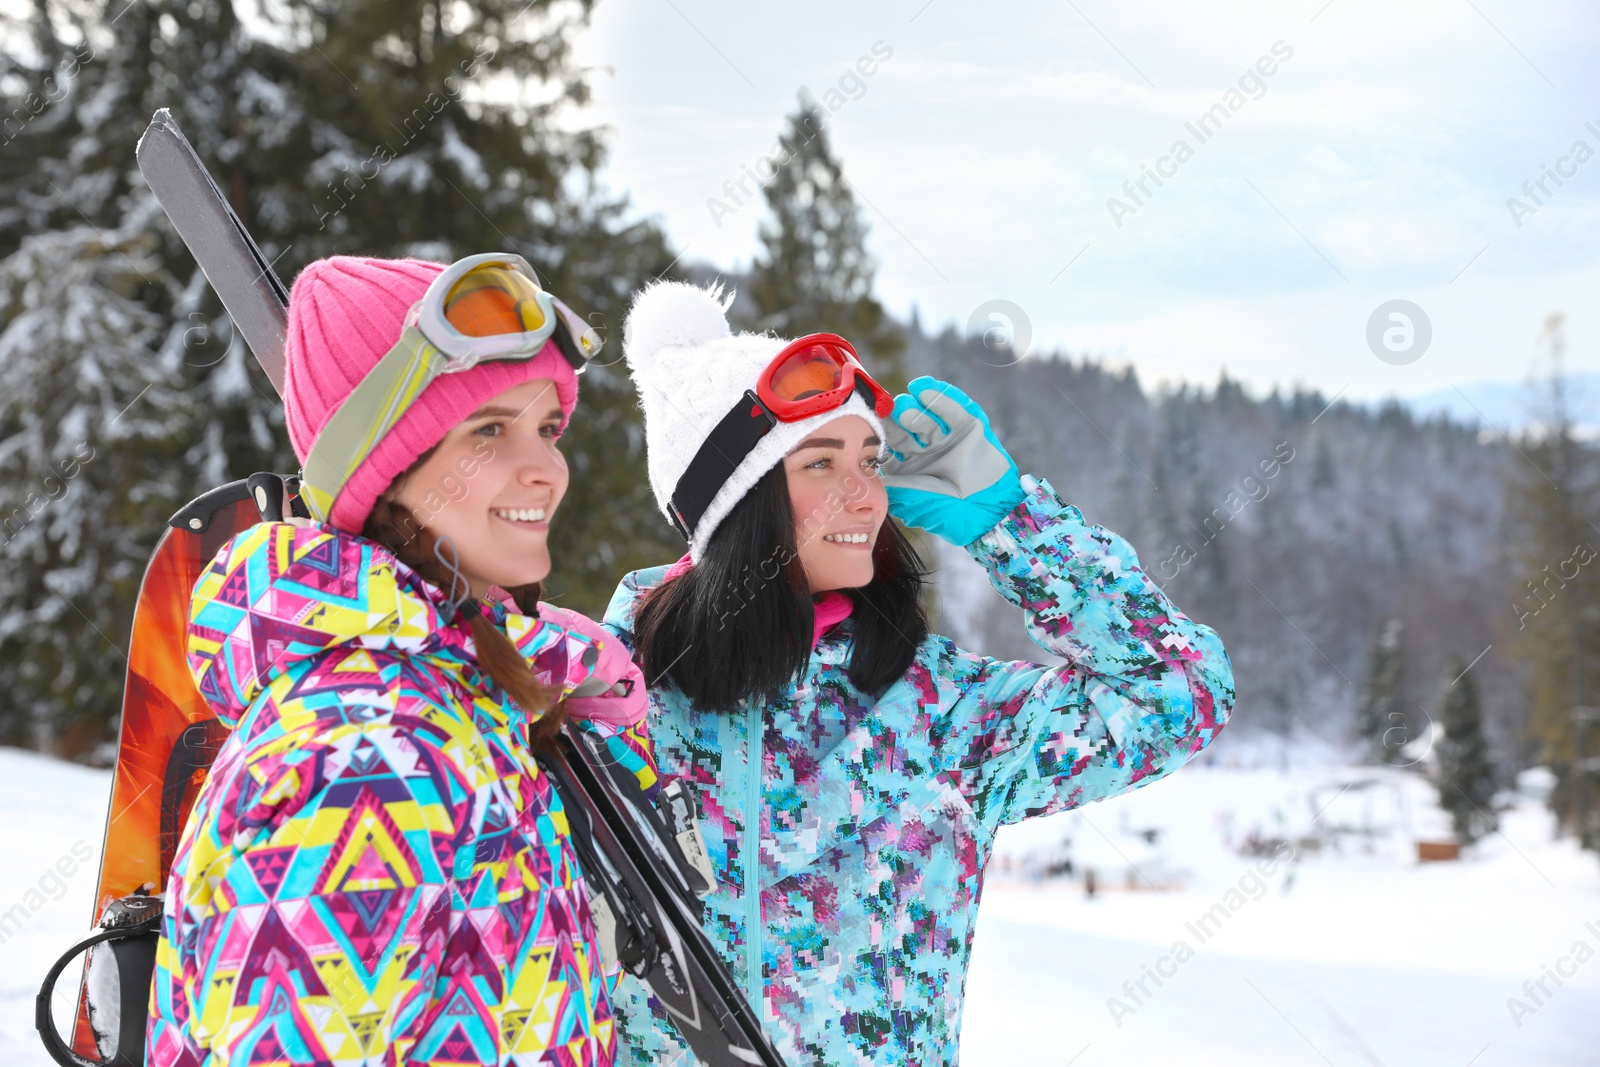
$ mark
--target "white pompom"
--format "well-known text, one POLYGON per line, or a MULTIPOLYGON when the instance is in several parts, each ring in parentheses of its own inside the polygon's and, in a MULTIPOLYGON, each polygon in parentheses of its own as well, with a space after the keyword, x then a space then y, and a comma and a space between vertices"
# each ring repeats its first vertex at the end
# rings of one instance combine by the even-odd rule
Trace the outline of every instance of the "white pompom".
POLYGON ((725 294, 720 282, 705 289, 685 283, 666 281, 649 285, 636 296, 626 320, 624 331, 624 350, 628 363, 637 371, 648 365, 660 351, 667 348, 701 346, 732 335, 725 315, 735 296, 733 292, 725 294))

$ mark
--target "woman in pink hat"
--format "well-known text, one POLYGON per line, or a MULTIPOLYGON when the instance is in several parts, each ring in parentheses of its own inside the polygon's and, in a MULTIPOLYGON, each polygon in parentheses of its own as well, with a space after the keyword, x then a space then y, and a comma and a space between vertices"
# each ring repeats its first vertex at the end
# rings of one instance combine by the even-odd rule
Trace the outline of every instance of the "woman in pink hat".
POLYGON ((549 573, 548 530, 569 482, 558 442, 576 403, 577 373, 599 340, 542 289, 521 257, 489 254, 451 264, 337 257, 310 264, 295 281, 290 302, 285 409, 290 438, 303 465, 301 496, 316 522, 258 524, 225 545, 195 588, 188 635, 189 663, 201 693, 234 731, 218 755, 176 852, 166 897, 146 1054, 151 1067, 239 1064, 611 1064, 615 1051, 612 1015, 590 909, 558 796, 533 757, 569 712, 581 715, 646 787, 655 776, 641 727, 643 695, 628 657, 592 621, 538 602, 540 581, 549 573), (563 699, 594 677, 613 687, 603 697, 563 699))

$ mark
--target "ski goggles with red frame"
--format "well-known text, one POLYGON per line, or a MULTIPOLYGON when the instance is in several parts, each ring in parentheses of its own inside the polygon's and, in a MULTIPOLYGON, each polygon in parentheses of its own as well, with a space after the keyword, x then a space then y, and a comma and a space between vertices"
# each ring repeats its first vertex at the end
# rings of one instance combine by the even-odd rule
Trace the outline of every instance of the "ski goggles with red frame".
POLYGON ((881 419, 890 416, 894 398, 868 375, 851 343, 836 334, 818 333, 796 339, 780 351, 758 377, 755 390, 748 390, 709 434, 678 481, 668 506, 669 519, 687 541, 721 487, 766 434, 777 424, 797 422, 843 406, 854 395, 859 394, 881 419))
POLYGON ((525 362, 533 358, 551 341, 579 375, 603 346, 601 337, 569 308, 541 287, 534 270, 522 256, 506 253, 486 253, 460 259, 439 274, 408 313, 400 340, 367 374, 333 414, 315 440, 303 468, 300 495, 314 519, 327 522, 337 496, 351 476, 427 386, 442 374, 460 372, 489 361, 525 362))

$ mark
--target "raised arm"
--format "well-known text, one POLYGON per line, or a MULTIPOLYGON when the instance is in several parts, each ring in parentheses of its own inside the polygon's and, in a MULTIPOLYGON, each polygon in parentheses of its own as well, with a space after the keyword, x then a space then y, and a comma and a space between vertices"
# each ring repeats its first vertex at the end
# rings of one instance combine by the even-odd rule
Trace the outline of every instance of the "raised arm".
POLYGON ((1234 700, 1231 665, 1215 633, 1181 614, 1141 569, 1132 547, 1115 533, 1087 524, 1078 509, 1061 501, 1047 483, 1019 475, 981 408, 954 385, 919 377, 896 402, 889 444, 895 455, 884 471, 894 515, 966 549, 986 569, 997 592, 1024 611, 1032 639, 1066 664, 1054 666, 979 658, 948 645, 936 670, 940 712, 934 728, 950 761, 947 769, 989 828, 1116 795, 1178 768, 1209 742, 1226 721, 1234 700))
POLYGON ((1111 797, 1172 772, 1210 742, 1227 721, 1234 699, 1231 664, 1215 632, 1180 613, 1140 567, 1133 549, 1118 534, 1087 524, 1076 507, 1062 503, 1047 483, 1024 477, 1026 497, 1006 518, 968 547, 1002 596, 1024 611, 1030 636, 1045 650, 1067 661, 1059 666, 981 658, 952 649, 949 669, 955 697, 943 714, 950 751, 960 753, 956 775, 964 792, 990 827, 1111 797))

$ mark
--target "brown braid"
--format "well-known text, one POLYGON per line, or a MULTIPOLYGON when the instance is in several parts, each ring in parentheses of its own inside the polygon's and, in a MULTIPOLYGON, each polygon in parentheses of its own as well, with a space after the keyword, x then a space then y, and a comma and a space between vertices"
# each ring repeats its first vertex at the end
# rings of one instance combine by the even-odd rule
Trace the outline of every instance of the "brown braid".
MULTIPOLYGON (((552 742, 566 719, 564 703, 558 703, 560 690, 537 680, 527 660, 501 630, 483 612, 471 612, 470 625, 480 667, 533 719, 529 739, 536 750, 552 742)), ((434 556, 435 536, 403 505, 385 496, 378 499, 363 528, 362 535, 390 549, 399 559, 426 580, 445 590, 452 590, 451 576, 434 556)), ((522 614, 536 616, 540 590, 539 582, 508 589, 522 614)), ((411 470, 428 458, 426 453, 411 470)), ((410 470, 396 479, 397 486, 410 470)))

